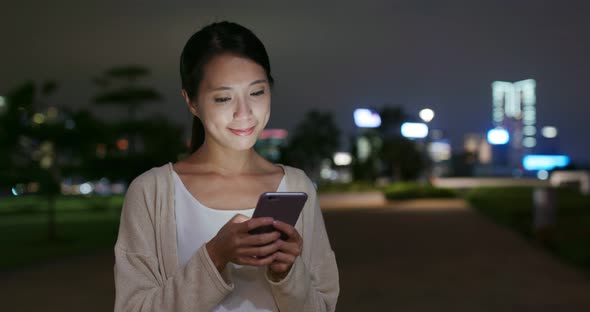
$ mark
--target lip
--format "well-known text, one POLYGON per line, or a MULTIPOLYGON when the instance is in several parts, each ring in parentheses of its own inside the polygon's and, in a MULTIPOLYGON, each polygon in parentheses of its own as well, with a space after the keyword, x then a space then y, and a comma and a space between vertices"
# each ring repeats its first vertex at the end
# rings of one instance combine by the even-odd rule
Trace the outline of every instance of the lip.
POLYGON ((230 131, 236 135, 242 136, 246 136, 252 134, 255 128, 255 126, 253 126, 253 127, 245 129, 235 129, 229 128, 230 131))

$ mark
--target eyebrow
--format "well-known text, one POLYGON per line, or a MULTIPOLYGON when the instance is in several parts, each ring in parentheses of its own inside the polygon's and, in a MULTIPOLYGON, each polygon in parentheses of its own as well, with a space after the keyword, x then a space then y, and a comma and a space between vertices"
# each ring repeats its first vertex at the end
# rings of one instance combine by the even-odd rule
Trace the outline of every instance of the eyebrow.
MULTIPOLYGON (((221 87, 215 88, 211 88, 210 91, 217 91, 226 90, 230 90, 233 88, 229 87, 223 86, 221 87)), ((265 83, 268 81, 265 79, 259 79, 261 80, 256 80, 249 84, 249 86, 251 86, 257 84, 265 83)))

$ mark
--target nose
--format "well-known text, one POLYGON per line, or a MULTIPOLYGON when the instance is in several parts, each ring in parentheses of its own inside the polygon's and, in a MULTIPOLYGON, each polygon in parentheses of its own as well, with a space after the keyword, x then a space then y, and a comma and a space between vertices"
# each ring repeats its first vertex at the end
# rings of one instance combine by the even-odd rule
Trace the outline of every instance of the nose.
POLYGON ((252 110, 250 105, 247 100, 243 99, 244 98, 239 98, 237 102, 237 106, 236 107, 233 115, 234 119, 244 119, 249 118, 252 114, 252 110))

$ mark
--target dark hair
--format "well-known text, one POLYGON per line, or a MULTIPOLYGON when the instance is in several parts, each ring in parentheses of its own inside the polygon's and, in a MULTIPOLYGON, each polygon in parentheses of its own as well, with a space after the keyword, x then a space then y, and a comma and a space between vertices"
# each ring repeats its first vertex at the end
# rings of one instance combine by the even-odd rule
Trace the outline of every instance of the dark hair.
MULTIPOLYGON (((183 49, 180 59, 180 71, 182 87, 186 92, 189 99, 194 100, 197 96, 197 92, 202 79, 204 66, 217 55, 229 53, 250 59, 263 67, 266 73, 268 82, 272 87, 273 83, 269 59, 265 48, 263 44, 252 31, 238 24, 230 22, 224 21, 211 24, 194 33, 189 39, 183 49)), ((204 128, 202 123, 198 117, 194 116, 193 121, 190 152, 194 152, 201 146, 204 140, 204 128)))

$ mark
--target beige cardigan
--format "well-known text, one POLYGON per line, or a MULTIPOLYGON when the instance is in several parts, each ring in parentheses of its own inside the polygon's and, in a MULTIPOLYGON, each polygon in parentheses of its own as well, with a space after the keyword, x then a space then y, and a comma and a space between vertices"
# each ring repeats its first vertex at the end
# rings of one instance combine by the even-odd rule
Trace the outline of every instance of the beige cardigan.
MULTIPOLYGON (((115 247, 116 262, 114 269, 116 292, 115 311, 209 311, 233 290, 229 269, 220 274, 212 262, 204 246, 198 249, 184 266, 180 266, 177 255, 174 188, 172 163, 150 169, 133 180, 126 194, 123 206, 118 237, 115 247)), ((301 256, 297 258, 288 275, 278 283, 267 280, 280 311, 334 311, 339 293, 339 279, 335 256, 330 245, 315 190, 311 181, 300 169, 281 165, 285 171, 287 191, 305 191, 309 196, 295 227, 303 238, 303 248, 301 256)))

